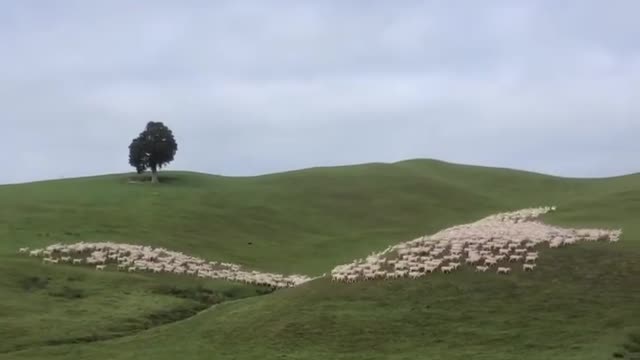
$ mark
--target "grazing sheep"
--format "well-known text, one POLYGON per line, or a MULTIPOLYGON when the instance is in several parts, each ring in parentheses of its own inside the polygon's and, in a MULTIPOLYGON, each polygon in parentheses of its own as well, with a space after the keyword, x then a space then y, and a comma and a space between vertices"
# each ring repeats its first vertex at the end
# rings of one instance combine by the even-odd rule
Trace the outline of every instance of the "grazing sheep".
POLYGON ((488 266, 496 265, 497 263, 497 259, 493 258, 488 258, 484 260, 484 264, 488 266))
POLYGON ((500 274, 506 274, 510 273, 511 269, 512 268, 504 267, 500 267, 497 269, 497 273, 500 274))
POLYGON ((453 267, 451 266, 444 266, 440 268, 443 273, 450 273, 453 269, 453 267))
POLYGON ((523 264, 523 270, 526 271, 533 271, 533 269, 537 266, 534 264, 523 264))
MULTIPOLYGON (((462 262, 476 266, 476 271, 482 271, 506 259, 517 261, 525 258, 525 263, 534 264, 538 252, 527 252, 526 249, 532 249, 541 244, 548 244, 553 248, 582 241, 618 241, 622 234, 621 230, 587 229, 565 229, 541 223, 538 219, 542 214, 551 211, 551 207, 526 209, 488 216, 475 222, 451 227, 428 236, 421 236, 410 241, 387 247, 384 251, 370 254, 365 258, 355 260, 349 264, 336 266, 331 272, 331 280, 353 282, 362 280, 389 279, 408 276, 415 278, 439 269, 447 273, 459 268, 462 262), (445 260, 456 261, 447 265, 445 260)), ((162 272, 195 276, 203 278, 222 279, 276 287, 295 286, 314 279, 303 275, 282 275, 243 270, 239 265, 223 262, 209 261, 161 248, 108 242, 96 243, 80 243, 65 245, 60 243, 30 251, 24 247, 18 251, 33 256, 43 256, 45 264, 68 260, 69 256, 54 260, 52 254, 82 254, 82 259, 72 259, 73 264, 86 263, 99 266, 110 264, 118 265, 118 270, 162 272)))
POLYGON ((490 268, 487 266, 476 266, 476 271, 479 272, 485 272, 490 268))
POLYGON ((106 265, 96 265, 96 270, 98 270, 102 271, 106 269, 106 265))
POLYGON ((17 252, 22 253, 26 253, 30 250, 29 249, 28 247, 22 247, 24 248, 19 248, 19 251, 17 252))

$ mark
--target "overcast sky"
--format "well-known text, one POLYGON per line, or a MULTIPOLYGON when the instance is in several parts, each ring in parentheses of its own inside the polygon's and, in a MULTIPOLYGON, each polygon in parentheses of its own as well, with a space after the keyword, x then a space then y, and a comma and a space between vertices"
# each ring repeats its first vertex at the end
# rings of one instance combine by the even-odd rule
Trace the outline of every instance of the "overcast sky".
POLYGON ((314 166, 395 161, 411 158, 435 158, 453 162, 510 167, 567 176, 608 176, 640 171, 640 0, 506 1, 346 1, 204 1, 114 0, 0 1, 0 183, 132 171, 128 164, 128 145, 149 121, 163 121, 174 131, 180 148, 170 168, 229 175, 252 175, 314 166))

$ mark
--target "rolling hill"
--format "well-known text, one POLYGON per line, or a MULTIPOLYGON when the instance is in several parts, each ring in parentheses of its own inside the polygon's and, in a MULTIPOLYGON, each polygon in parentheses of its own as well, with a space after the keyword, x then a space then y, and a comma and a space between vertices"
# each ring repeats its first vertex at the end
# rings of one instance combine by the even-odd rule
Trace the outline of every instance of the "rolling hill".
POLYGON ((185 172, 167 172, 161 185, 130 183, 128 174, 0 186, 0 295, 0 330, 0 359, 210 359, 468 359, 606 359, 621 355, 629 359, 640 353, 640 175, 595 179, 569 179, 513 170, 460 165, 431 160, 412 160, 389 164, 376 164, 310 169, 253 177, 227 177, 185 172), (399 242, 498 212, 555 204, 560 211, 546 216, 544 220, 557 225, 623 228, 623 240, 615 244, 591 243, 550 251, 533 274, 517 272, 507 277, 464 270, 450 275, 436 274, 425 279, 336 284, 324 279, 267 294, 264 289, 237 284, 146 274, 98 273, 90 269, 58 265, 46 266, 16 253, 19 246, 45 246, 55 242, 110 241, 161 246, 213 260, 222 260, 265 271, 319 275, 338 265, 399 242))

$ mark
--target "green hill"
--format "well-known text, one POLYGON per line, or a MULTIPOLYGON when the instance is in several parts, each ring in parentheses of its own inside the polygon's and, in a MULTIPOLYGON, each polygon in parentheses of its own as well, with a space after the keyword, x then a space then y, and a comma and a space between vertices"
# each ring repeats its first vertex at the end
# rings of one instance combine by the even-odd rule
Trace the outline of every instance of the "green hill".
POLYGON ((417 359, 608 359, 616 352, 630 359, 640 342, 640 241, 640 175, 601 179, 568 179, 512 170, 459 165, 430 160, 414 160, 395 163, 319 168, 253 177, 226 177, 180 172, 164 173, 165 182, 157 186, 128 183, 129 174, 0 186, 0 295, 0 324, 0 359, 175 359, 417 359), (105 240, 167 247, 211 260, 223 260, 266 271, 315 275, 395 243, 498 212, 543 205, 557 205, 560 210, 544 219, 551 223, 570 226, 624 228, 623 240, 615 244, 589 243, 547 252, 534 273, 503 276, 462 271, 449 275, 438 274, 419 280, 378 281, 347 285, 321 280, 266 295, 262 289, 235 284, 144 274, 97 273, 91 269, 44 265, 15 253, 19 246, 44 246, 52 243, 105 240), (216 303, 231 299, 186 320, 160 325, 203 309, 206 304, 197 295, 218 294, 216 303), (180 291, 157 291, 178 286, 180 291))

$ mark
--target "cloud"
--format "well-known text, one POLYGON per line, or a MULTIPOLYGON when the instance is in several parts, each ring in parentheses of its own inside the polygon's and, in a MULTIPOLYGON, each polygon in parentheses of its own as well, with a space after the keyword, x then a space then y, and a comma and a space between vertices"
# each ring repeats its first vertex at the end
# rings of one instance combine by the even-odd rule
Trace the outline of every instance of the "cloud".
POLYGON ((458 162, 519 168, 568 176, 606 176, 638 171, 640 146, 632 134, 640 134, 640 47, 637 42, 640 32, 634 14, 640 13, 640 4, 630 0, 607 4, 595 1, 489 1, 485 2, 371 1, 366 8, 356 1, 187 2, 117 0, 108 2, 60 1, 54 6, 31 1, 0 3, 0 42, 4 47, 0 61, 0 121, 3 131, 0 183, 127 171, 127 145, 149 120, 165 121, 177 135, 180 149, 171 168, 235 175, 249 175, 313 166, 428 157, 458 162))

